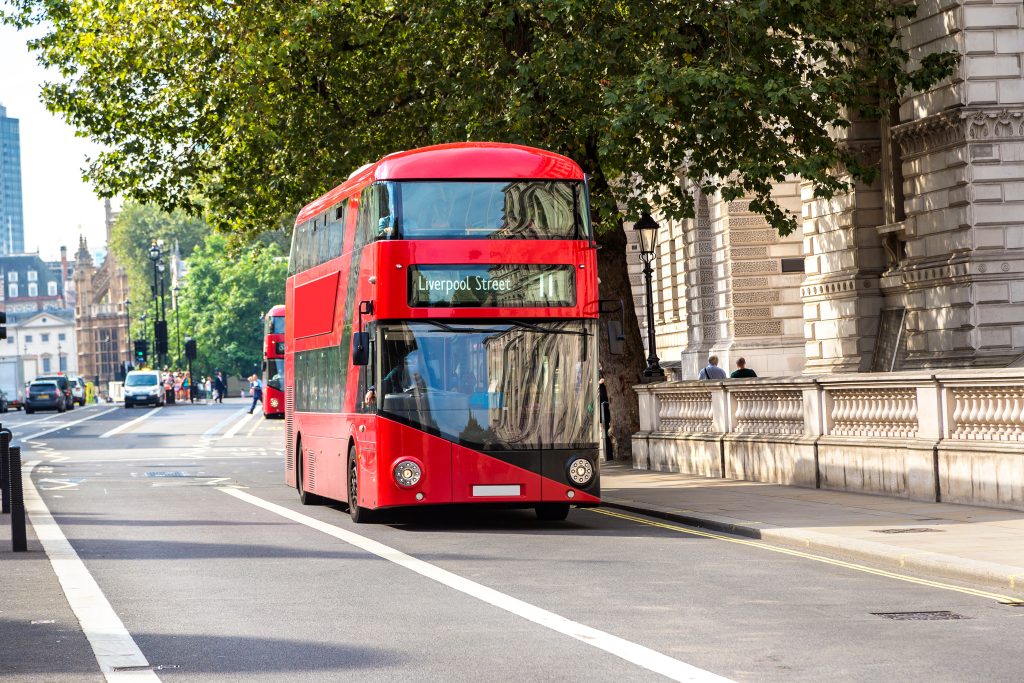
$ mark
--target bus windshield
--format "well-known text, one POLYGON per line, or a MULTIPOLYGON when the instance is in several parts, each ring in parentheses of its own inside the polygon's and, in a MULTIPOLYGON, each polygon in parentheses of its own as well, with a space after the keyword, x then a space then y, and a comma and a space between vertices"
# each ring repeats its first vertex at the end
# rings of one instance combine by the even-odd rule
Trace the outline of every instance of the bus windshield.
POLYGON ((396 234, 403 239, 476 239, 588 239, 589 229, 584 203, 582 183, 563 181, 406 181, 387 184, 391 195, 389 205, 397 214, 396 234))
POLYGON ((468 446, 485 450, 504 450, 596 447, 597 348, 592 320, 546 323, 432 324, 424 321, 380 326, 380 358, 376 397, 379 413, 468 446))

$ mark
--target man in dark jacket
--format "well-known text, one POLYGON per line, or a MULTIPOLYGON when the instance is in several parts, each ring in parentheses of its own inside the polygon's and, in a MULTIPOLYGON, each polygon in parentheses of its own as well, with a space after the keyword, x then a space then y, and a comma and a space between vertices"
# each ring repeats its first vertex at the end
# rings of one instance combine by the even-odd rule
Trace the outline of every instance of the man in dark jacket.
POLYGON ((221 371, 217 370, 213 382, 213 390, 215 398, 215 402, 222 403, 227 390, 226 382, 221 371))
POLYGON ((752 369, 746 368, 744 357, 739 357, 736 362, 737 369, 731 373, 731 378, 750 378, 757 377, 756 373, 752 369))

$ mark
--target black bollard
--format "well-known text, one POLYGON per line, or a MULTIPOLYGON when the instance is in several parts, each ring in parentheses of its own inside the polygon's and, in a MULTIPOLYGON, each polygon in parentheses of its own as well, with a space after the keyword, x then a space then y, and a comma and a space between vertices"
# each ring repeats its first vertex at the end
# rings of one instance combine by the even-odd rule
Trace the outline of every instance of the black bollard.
POLYGON ((13 447, 9 449, 10 457, 11 524, 12 550, 16 552, 23 552, 27 551, 26 522, 22 480, 20 447, 13 447))
POLYGON ((12 434, 10 430, 0 427, 0 511, 4 514, 10 513, 10 468, 9 451, 12 434))

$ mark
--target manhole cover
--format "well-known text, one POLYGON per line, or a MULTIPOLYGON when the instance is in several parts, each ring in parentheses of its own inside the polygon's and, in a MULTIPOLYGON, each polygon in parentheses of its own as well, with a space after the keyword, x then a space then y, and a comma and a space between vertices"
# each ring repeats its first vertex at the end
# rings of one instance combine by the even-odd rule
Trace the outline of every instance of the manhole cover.
POLYGON ((918 611, 914 612, 871 613, 871 614, 892 620, 959 620, 968 619, 969 617, 948 611, 918 611))
POLYGON ((908 533, 918 533, 941 532, 945 530, 930 528, 891 528, 893 529, 871 530, 877 533, 895 534, 908 533))
POLYGON ((192 476, 182 471, 149 471, 145 472, 145 477, 156 478, 175 478, 192 476))

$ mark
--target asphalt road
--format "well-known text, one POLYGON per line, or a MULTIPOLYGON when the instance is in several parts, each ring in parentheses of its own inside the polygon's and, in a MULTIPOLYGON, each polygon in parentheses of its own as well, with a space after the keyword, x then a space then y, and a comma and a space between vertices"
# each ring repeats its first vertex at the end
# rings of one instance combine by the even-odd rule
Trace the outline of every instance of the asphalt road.
MULTIPOLYGON (((305 507, 282 481, 283 422, 246 416, 241 401, 217 406, 172 406, 159 410, 96 406, 60 415, 0 415, 24 448, 24 460, 40 460, 31 478, 47 508, 157 678, 168 681, 481 680, 663 680, 662 672, 698 680, 707 672, 738 681, 848 680, 1019 681, 1024 610, 972 595, 908 582, 588 510, 574 510, 564 523, 540 523, 530 511, 428 510, 392 516, 385 524, 352 525, 342 505, 305 507), (890 619, 878 613, 947 611, 962 619, 890 619)), ((0 648, 0 680, 101 680, 100 664, 37 544, 31 589, 54 616, 51 623, 26 624, 0 610, 0 637, 15 643, 32 629, 52 629, 46 650, 0 648)), ((10 557, 0 554, 0 578, 10 557)))

